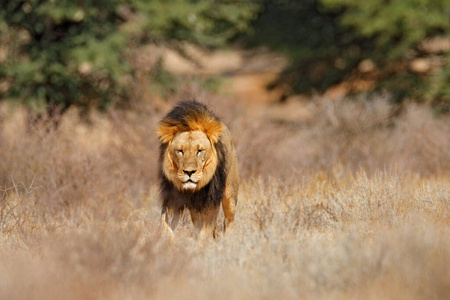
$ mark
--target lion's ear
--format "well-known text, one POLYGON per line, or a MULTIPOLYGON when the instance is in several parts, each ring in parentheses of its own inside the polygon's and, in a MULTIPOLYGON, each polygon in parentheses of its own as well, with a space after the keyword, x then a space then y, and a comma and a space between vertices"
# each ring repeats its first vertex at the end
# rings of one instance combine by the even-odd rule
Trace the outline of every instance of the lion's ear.
POLYGON ((160 124, 158 128, 157 133, 159 135, 161 143, 167 143, 173 139, 179 130, 178 126, 171 125, 162 123, 163 124, 160 124))

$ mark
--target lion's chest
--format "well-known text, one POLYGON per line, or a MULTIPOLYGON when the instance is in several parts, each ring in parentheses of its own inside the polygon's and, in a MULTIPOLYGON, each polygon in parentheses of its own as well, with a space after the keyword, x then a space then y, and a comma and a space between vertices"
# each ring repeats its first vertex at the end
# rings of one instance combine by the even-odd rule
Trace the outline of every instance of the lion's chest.
POLYGON ((199 211, 205 209, 215 206, 220 205, 224 194, 224 184, 218 184, 214 177, 208 184, 201 189, 197 191, 193 192, 184 192, 179 190, 169 181, 165 179, 163 185, 163 194, 165 205, 168 205, 172 207, 185 208, 199 210, 199 211))

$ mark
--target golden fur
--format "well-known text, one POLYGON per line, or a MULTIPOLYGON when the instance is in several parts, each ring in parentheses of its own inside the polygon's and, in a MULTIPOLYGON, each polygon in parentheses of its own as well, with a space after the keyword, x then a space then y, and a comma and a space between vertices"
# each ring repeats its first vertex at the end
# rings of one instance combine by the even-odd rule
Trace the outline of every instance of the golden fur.
POLYGON ((189 208, 196 235, 204 236, 211 233, 215 236, 217 217, 221 203, 225 217, 224 230, 234 221, 235 207, 237 203, 239 180, 237 157, 228 128, 203 105, 193 101, 179 103, 161 122, 158 129, 161 145, 160 168, 161 186, 163 202, 162 215, 164 222, 171 230, 175 229, 180 215, 185 208, 189 208))

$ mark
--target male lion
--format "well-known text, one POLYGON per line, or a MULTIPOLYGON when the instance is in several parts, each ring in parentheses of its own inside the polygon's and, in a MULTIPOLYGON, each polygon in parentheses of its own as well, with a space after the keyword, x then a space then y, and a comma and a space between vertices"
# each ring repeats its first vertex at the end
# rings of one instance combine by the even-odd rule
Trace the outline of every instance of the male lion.
POLYGON ((236 153, 229 130, 206 106, 195 101, 182 101, 161 120, 157 131, 160 138, 160 170, 159 175, 161 183, 162 211, 162 219, 166 228, 173 234, 182 213, 185 208, 189 209, 196 237, 203 237, 209 235, 216 237, 216 225, 221 203, 225 214, 224 231, 234 221, 235 209, 237 203, 239 183, 238 165, 236 153))

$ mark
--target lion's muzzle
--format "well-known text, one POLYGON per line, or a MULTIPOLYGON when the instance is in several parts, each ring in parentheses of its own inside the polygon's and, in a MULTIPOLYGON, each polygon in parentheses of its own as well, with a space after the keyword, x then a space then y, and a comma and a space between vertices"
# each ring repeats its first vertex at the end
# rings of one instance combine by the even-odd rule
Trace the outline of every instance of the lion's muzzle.
POLYGON ((178 176, 182 184, 183 189, 186 190, 195 190, 202 176, 202 172, 196 173, 196 170, 183 170, 183 173, 179 172, 178 176))

